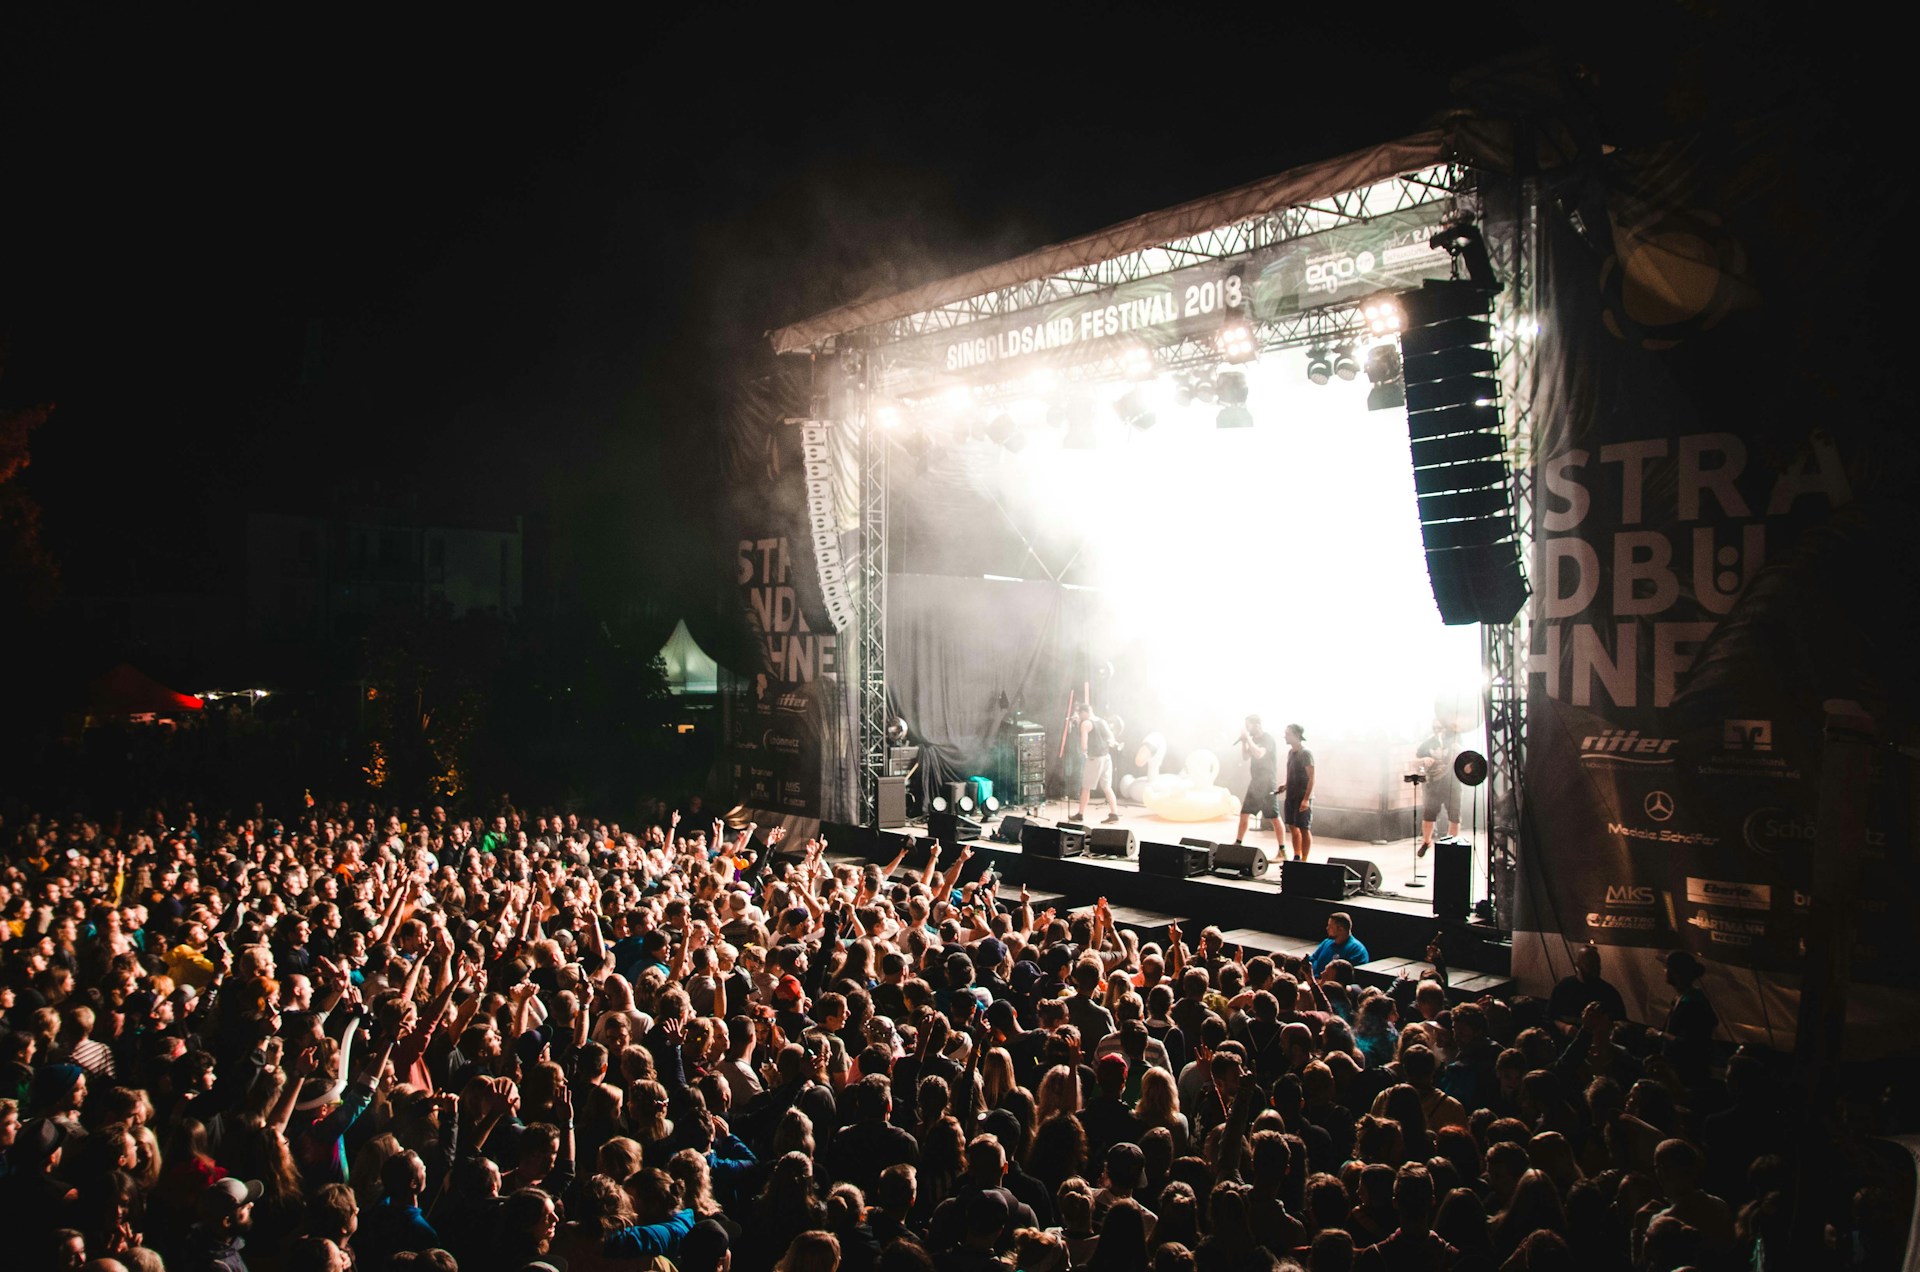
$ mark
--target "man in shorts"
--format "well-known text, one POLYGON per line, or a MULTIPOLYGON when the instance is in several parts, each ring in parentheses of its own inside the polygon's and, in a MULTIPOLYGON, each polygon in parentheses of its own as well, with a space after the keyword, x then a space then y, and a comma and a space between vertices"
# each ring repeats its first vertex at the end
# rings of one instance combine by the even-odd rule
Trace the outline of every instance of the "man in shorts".
POLYGON ((1250 774, 1236 832, 1235 845, 1243 843, 1250 817, 1255 814, 1268 818, 1284 850, 1285 838, 1276 803, 1279 749, 1274 739, 1264 731, 1260 717, 1256 713, 1246 716, 1238 742, 1250 766, 1250 774))
POLYGON ((1304 729, 1296 723, 1286 725, 1285 734, 1288 748, 1285 785, 1281 788, 1283 821, 1289 832, 1294 860, 1307 861, 1311 843, 1311 802, 1315 780, 1314 757, 1304 746, 1304 729))
POLYGON ((1104 824, 1117 823, 1120 819, 1112 784, 1114 739, 1110 727, 1083 702, 1075 708, 1076 731, 1083 760, 1077 813, 1072 820, 1085 823, 1090 795, 1095 790, 1100 791, 1109 809, 1109 816, 1104 819, 1104 824))

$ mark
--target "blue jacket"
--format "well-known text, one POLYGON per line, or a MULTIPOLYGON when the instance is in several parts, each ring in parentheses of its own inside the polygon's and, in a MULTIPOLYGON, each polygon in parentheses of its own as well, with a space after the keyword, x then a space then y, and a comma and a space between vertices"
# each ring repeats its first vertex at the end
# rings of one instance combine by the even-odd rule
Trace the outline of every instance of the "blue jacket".
POLYGON ((1343 942, 1337 943, 1331 938, 1324 939, 1309 957, 1310 966, 1317 977, 1321 975, 1332 961, 1343 960, 1356 967, 1371 961, 1367 948, 1350 934, 1343 942))
POLYGON ((688 1207, 675 1212, 666 1220, 656 1224, 632 1225, 607 1237, 602 1253, 608 1258, 643 1258, 655 1256, 671 1257, 676 1254, 681 1241, 694 1226, 698 1215, 688 1207))

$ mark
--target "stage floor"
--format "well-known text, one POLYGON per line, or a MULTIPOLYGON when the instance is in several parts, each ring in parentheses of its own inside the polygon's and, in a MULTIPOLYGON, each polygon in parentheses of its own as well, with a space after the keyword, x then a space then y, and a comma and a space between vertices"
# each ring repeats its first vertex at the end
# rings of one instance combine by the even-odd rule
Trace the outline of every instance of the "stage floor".
MULTIPOLYGON (((1433 853, 1421 860, 1416 854, 1418 838, 1376 843, 1314 835, 1309 860, 1324 862, 1333 857, 1373 860, 1382 874, 1381 893, 1366 900, 1371 904, 1411 914, 1431 913, 1433 853)), ((1122 801, 1118 828, 1131 830, 1139 840, 1173 844, 1184 837, 1231 842, 1238 816, 1198 822, 1172 822, 1122 801)), ((1270 825, 1247 833, 1246 842, 1261 849, 1270 863, 1266 876, 1251 880, 1230 876, 1213 876, 1210 882, 1243 889, 1278 891, 1281 873, 1272 864, 1283 856, 1270 825)), ((1065 822, 1075 810, 1073 801, 1051 799, 1038 810, 1038 820, 1053 823, 1065 822)), ((1117 870, 1136 871, 1138 864, 1130 860, 1089 855, 1079 860, 1117 870)), ((997 822, 987 827, 987 837, 975 842, 988 843, 999 852, 1019 852, 1018 846, 990 842, 997 822)), ((1088 816, 1090 826, 1102 826, 1106 811, 1103 805, 1090 804, 1088 816)), ((1474 853, 1475 889, 1481 888, 1479 852, 1474 853)))

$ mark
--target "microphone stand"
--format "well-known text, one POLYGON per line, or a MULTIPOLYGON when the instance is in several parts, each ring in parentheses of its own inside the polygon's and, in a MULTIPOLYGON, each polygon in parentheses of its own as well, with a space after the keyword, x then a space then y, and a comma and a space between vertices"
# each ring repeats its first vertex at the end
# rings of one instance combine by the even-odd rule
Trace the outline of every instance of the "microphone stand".
MULTIPOLYGON (((1414 787, 1416 795, 1416 830, 1418 830, 1421 810, 1420 805, 1420 788, 1429 778, 1424 774, 1407 774, 1403 780, 1414 787)), ((1413 878, 1404 885, 1409 888, 1422 888, 1426 886, 1427 877, 1423 872, 1423 859, 1416 848, 1413 878)))

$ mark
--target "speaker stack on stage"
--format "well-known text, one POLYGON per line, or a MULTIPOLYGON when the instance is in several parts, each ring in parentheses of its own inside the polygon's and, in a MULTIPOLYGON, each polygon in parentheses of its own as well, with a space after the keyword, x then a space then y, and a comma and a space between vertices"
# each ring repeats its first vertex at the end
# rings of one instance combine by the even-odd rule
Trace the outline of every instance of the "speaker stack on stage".
POLYGON ((1473 848, 1469 843, 1453 840, 1437 840, 1433 847, 1435 861, 1434 872, 1433 911, 1440 919, 1465 921, 1471 909, 1471 865, 1473 848))
POLYGON ((1029 822, 1025 824, 1022 833, 1022 849, 1024 854, 1036 857, 1059 859, 1082 856, 1086 851, 1086 832, 1083 827, 1063 825, 1047 826, 1029 822))
POLYGON ((934 811, 928 815, 928 829, 930 834, 948 848, 956 847, 963 841, 977 841, 982 837, 983 827, 977 820, 951 812, 934 811))
POLYGON ((1349 896, 1357 893, 1376 897, 1382 891, 1383 883, 1382 873, 1374 862, 1367 859, 1330 857, 1327 864, 1341 867, 1348 872, 1347 886, 1349 896))
POLYGON ((1214 845, 1207 841, 1184 838, 1178 845, 1147 842, 1139 844, 1139 872, 1145 874, 1173 878, 1187 878, 1207 874, 1214 868, 1214 845))
POLYGON ((1213 873, 1252 879, 1265 876, 1269 863, 1264 853, 1258 846, 1241 843, 1222 842, 1213 847, 1213 873))
POLYGON ((1027 820, 1023 815, 1009 814, 1004 816, 992 835, 992 841, 1005 844, 1023 844, 1023 835, 1027 820))
POLYGON ((1129 829, 1102 826, 1090 828, 1087 833, 1087 848, 1090 853, 1097 856, 1128 858, 1137 858, 1139 854, 1138 842, 1135 833, 1129 829))

